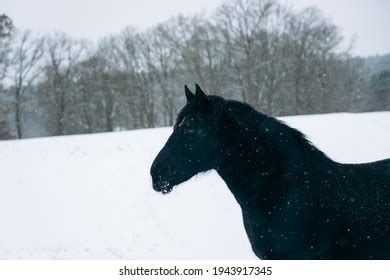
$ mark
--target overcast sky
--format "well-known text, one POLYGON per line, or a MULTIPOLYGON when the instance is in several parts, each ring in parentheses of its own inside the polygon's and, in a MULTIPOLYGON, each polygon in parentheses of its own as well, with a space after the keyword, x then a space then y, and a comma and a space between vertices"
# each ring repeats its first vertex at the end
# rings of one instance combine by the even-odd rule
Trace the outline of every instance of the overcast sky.
MULTIPOLYGON (((46 32, 56 30, 61 30, 75 37, 95 40, 106 35, 120 32, 125 26, 132 25, 142 29, 150 27, 180 13, 185 14, 206 13, 210 14, 223 0, 0 0, 0 13, 4 12, 12 18, 16 26, 27 28, 40 32, 46 32)), ((390 0, 282 0, 291 4, 298 9, 310 5, 317 6, 339 26, 342 33, 348 40, 356 35, 354 53, 363 56, 390 53, 390 0)))

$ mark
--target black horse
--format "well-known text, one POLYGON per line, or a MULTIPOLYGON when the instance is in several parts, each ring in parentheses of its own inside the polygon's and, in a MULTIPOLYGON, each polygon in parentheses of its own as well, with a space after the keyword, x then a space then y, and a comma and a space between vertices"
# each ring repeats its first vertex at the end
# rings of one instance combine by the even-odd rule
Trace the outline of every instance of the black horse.
POLYGON ((333 161, 315 147, 298 131, 271 117, 261 114, 248 105, 216 96, 207 96, 197 84, 195 95, 185 86, 187 103, 178 116, 173 133, 152 164, 151 171, 154 191, 169 193, 173 187, 189 179, 197 173, 215 169, 225 182, 242 209, 244 225, 253 250, 258 257, 264 259, 390 259, 390 159, 364 164, 342 164, 333 161))

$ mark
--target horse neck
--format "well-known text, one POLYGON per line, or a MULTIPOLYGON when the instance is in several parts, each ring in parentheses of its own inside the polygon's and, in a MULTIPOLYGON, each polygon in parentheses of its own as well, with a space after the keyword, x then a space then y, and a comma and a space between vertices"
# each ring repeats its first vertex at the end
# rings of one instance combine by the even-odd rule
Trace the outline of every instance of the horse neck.
POLYGON ((281 123, 275 119, 261 114, 257 112, 253 109, 243 104, 232 104, 231 106, 227 105, 221 118, 220 136, 223 155, 217 170, 219 174, 226 183, 243 210, 249 210, 259 206, 259 200, 264 200, 275 192, 281 191, 277 188, 286 187, 277 184, 285 171, 287 165, 299 168, 303 168, 313 163, 308 157, 321 157, 324 155, 307 142, 299 132, 281 123))

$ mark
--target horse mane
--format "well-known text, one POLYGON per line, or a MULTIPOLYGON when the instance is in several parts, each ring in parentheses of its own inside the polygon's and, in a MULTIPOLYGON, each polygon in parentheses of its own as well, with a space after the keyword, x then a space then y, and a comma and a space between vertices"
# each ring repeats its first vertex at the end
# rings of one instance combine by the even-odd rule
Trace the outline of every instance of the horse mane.
POLYGON ((252 138, 255 137, 262 137, 266 136, 276 145, 276 149, 285 157, 299 161, 311 162, 316 161, 332 161, 329 157, 311 143, 304 134, 296 129, 291 127, 282 121, 270 116, 261 113, 256 110, 249 104, 232 100, 225 100, 225 108, 224 110, 229 118, 233 121, 243 130, 252 128, 250 132, 252 138))

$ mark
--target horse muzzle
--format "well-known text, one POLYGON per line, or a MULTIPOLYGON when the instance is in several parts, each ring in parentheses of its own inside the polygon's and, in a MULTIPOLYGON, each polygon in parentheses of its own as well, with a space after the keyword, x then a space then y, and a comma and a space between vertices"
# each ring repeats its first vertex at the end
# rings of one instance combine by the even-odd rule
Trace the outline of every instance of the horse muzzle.
POLYGON ((158 192, 161 192, 163 194, 167 194, 172 191, 173 187, 174 186, 165 181, 161 181, 157 180, 159 181, 153 182, 153 189, 158 192))

